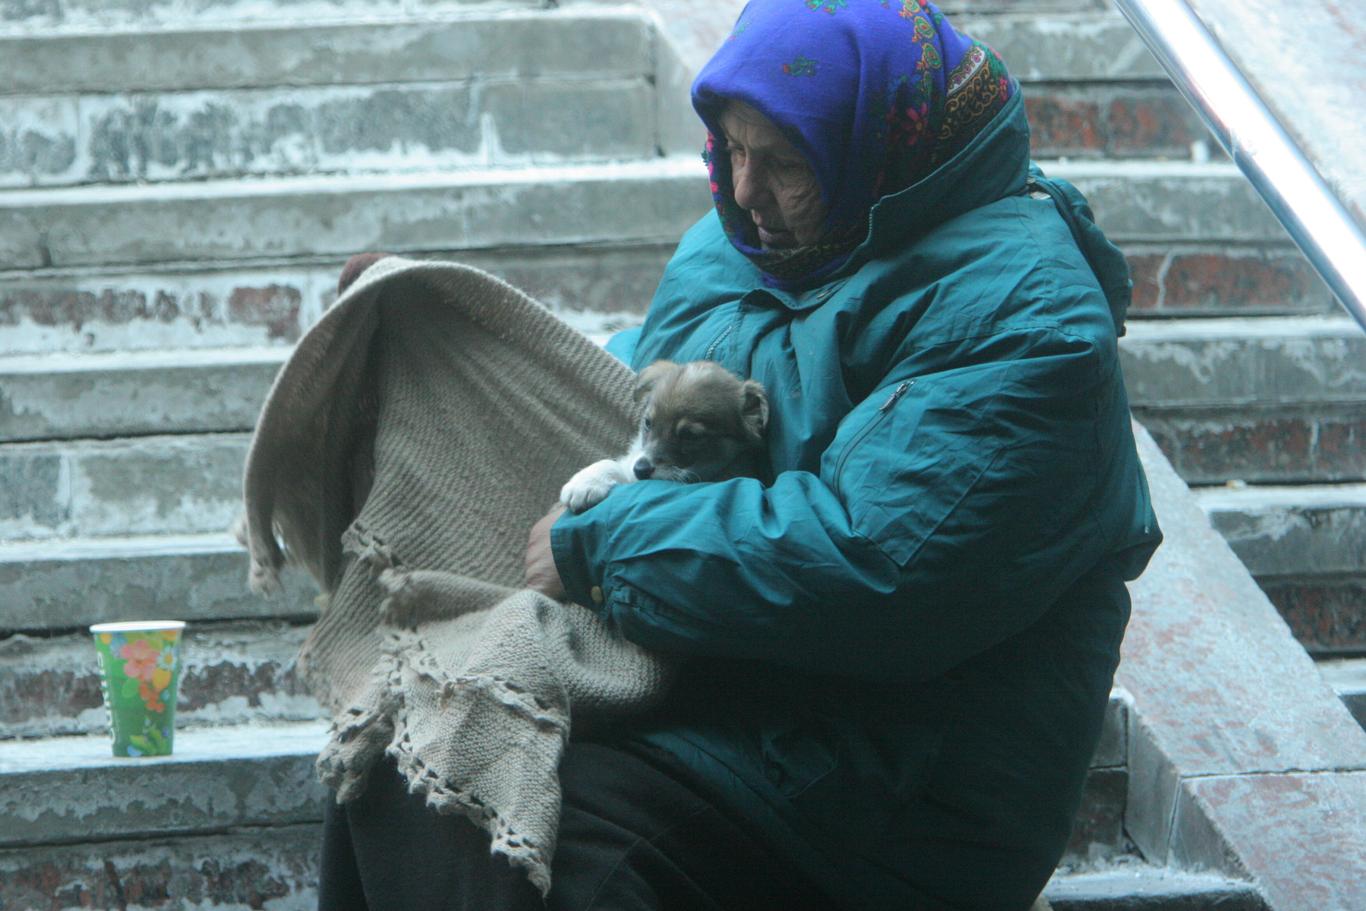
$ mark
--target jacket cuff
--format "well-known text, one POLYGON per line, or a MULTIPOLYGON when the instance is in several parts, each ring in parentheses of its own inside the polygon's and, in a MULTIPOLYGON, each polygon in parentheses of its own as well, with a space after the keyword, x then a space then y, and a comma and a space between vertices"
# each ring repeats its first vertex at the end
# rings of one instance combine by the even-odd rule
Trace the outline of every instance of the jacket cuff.
POLYGON ((591 526, 591 520, 586 518, 587 512, 576 515, 567 511, 551 526, 550 537, 552 555, 568 600, 602 613, 605 600, 601 583, 601 570, 592 567, 586 547, 587 531, 591 526))

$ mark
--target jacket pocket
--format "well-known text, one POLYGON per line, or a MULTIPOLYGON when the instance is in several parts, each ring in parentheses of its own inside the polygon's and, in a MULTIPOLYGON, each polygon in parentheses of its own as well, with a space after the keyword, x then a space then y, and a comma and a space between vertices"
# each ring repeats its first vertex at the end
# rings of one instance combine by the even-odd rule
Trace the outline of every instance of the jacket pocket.
POLYGON ((981 400, 976 394, 956 395, 954 390, 937 389, 932 398, 921 396, 913 380, 899 386, 859 433, 851 439, 838 463, 835 485, 849 513, 854 530, 871 541, 899 565, 905 566, 967 495, 994 458, 1000 444, 974 431, 981 425, 981 400))

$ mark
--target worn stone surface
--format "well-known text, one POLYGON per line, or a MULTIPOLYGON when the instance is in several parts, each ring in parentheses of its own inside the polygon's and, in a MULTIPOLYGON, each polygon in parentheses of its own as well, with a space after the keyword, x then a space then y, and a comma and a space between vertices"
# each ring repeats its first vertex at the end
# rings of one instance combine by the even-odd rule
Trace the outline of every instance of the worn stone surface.
POLYGON ((206 275, 121 276, 74 276, 58 278, 16 278, 5 281, 0 290, 0 355, 49 352, 233 345, 287 344, 297 340, 304 325, 311 324, 319 309, 308 305, 322 298, 308 276, 257 274, 249 277, 206 275))
POLYGON ((547 6, 545 0, 273 0, 268 4, 247 0, 195 0, 191 5, 182 0, 5 0, 0 6, 0 24, 14 28, 44 32, 58 29, 154 27, 202 25, 208 22, 239 25, 262 21, 275 22, 284 19, 306 22, 322 19, 382 17, 390 20, 425 10, 431 12, 457 12, 489 2, 497 8, 547 6))
POLYGON ((1175 809, 1181 793, 1180 773, 1159 744, 1160 731, 1156 733, 1131 709, 1127 759, 1128 789, 1126 800, 1125 831, 1144 857, 1160 865, 1167 864, 1175 809))
POLYGON ((1366 407, 1366 334, 1348 318, 1301 318, 1152 321, 1134 321, 1121 343, 1121 359, 1131 400, 1137 406, 1163 406, 1255 403, 1266 408, 1292 403, 1357 403, 1366 407))
POLYGON ((1359 723, 1366 727, 1366 656, 1340 659, 1330 659, 1319 661, 1317 666, 1327 682, 1331 685, 1359 723))
POLYGON ((92 623, 152 617, 163 617, 187 620, 288 618, 310 619, 316 615, 316 586, 301 572, 285 573, 283 591, 268 599, 250 593, 246 587, 247 559, 244 551, 225 535, 124 537, 10 544, 0 544, 0 623, 0 632, 82 629, 92 623))
MULTIPOLYGON (((16 267, 98 265, 316 255, 346 256, 358 250, 425 251, 521 244, 673 241, 711 206, 703 171, 694 155, 653 161, 470 173, 460 172, 337 178, 299 178, 284 182, 255 181, 91 190, 14 191, 0 214, 0 257, 16 267)), ((1049 165, 1050 172, 1075 181, 1091 197, 1100 221, 1116 240, 1269 239, 1280 233, 1235 169, 1218 165, 1075 163, 1049 165)))
POLYGON ((73 171, 78 155, 77 137, 79 128, 78 102, 72 98, 39 98, 17 110, 4 99, 0 99, 0 186, 36 184, 60 179, 73 171))
POLYGON ((184 91, 205 88, 263 88, 460 80, 474 78, 584 77, 639 77, 650 72, 650 32, 636 11, 579 7, 561 12, 526 11, 487 16, 322 24, 316 22, 270 23, 242 28, 193 27, 168 30, 75 32, 28 36, 0 35, 0 58, 11 62, 4 91, 13 94, 101 93, 135 91, 184 91))
POLYGON ((695 157, 614 164, 494 171, 299 178, 284 182, 252 181, 85 190, 14 191, 0 211, 0 258, 17 267, 69 266, 199 261, 227 262, 249 258, 316 255, 347 256, 364 249, 402 252, 526 245, 673 241, 711 206, 703 167, 695 157))
POLYGON ((1127 831, 1149 859, 1203 864, 1234 873, 1244 870, 1260 885, 1280 874, 1265 859, 1283 849, 1287 857, 1302 851, 1306 831, 1325 831, 1323 860, 1354 871, 1362 856, 1341 847, 1359 839, 1359 829, 1326 804, 1285 802, 1258 833, 1265 841, 1257 853, 1244 851, 1245 818, 1221 802, 1203 799, 1200 789, 1213 780, 1253 781, 1290 773, 1329 777, 1345 770, 1366 770, 1366 737, 1312 663, 1147 434, 1138 428, 1139 449, 1166 539, 1143 576, 1131 585, 1135 607, 1116 680, 1132 695, 1127 831))
POLYGON ((7 450, 0 447, 0 477, 5 477, 5 484, 0 489, 0 538, 4 538, 7 527, 12 532, 15 527, 56 527, 70 519, 70 500, 69 465, 60 453, 47 449, 33 449, 7 450))
POLYGON ((1305 0, 1289 7, 1271 0, 1194 0, 1189 4, 1276 119, 1355 220, 1358 230, 1366 230, 1366 125, 1360 118, 1342 118, 1339 113, 1366 92, 1366 67, 1361 54, 1366 41, 1360 18, 1361 7, 1353 0, 1305 0), (1273 74, 1263 63, 1288 48, 1312 49, 1287 55, 1286 63, 1273 74), (1294 87, 1316 81, 1324 83, 1307 95, 1294 87), (1325 65, 1333 68, 1333 79, 1320 79, 1325 65))
POLYGON ((0 796, 0 846, 36 845, 64 841, 187 833, 247 825, 283 825, 320 820, 324 789, 315 777, 313 762, 325 739, 326 726, 319 721, 299 724, 190 729, 176 733, 173 756, 124 759, 111 757, 108 736, 70 737, 0 742, 0 777, 5 784, 0 796))
POLYGON ((1343 484, 1306 487, 1224 487, 1197 491, 1198 502, 1250 572, 1259 579, 1302 574, 1311 567, 1315 572, 1343 577, 1358 573, 1366 581, 1366 484, 1343 484))
POLYGON ((650 157, 656 152, 652 89, 643 77, 606 81, 562 80, 496 81, 324 87, 309 89, 230 90, 80 97, 77 119, 63 127, 40 118, 56 103, 47 97, 0 97, 0 123, 41 123, 51 140, 72 151, 66 156, 34 154, 37 133, 29 132, 13 143, 0 142, 0 187, 204 179, 213 178, 480 167, 650 157))
POLYGON ((0 496, 0 540, 138 534, 218 532, 228 528, 241 510, 241 481, 248 440, 243 433, 140 438, 111 441, 84 441, 80 443, 0 445, 0 475, 9 479, 6 495, 0 496))
POLYGON ((1111 239, 1120 244, 1149 241, 1200 243, 1285 241, 1288 237, 1234 165, 1147 161, 1073 161, 1042 164, 1046 172, 1072 181, 1088 197, 1100 225, 1111 239))
POLYGON ((1253 885, 1219 876, 1194 874, 1134 863, 1120 866, 1110 871, 1055 876, 1045 889, 1045 895, 1055 911, 1267 911, 1267 906, 1253 885))
MULTIPOLYGON (((189 624, 182 648, 176 724, 182 730, 198 726, 316 720, 323 712, 294 674, 293 660, 306 634, 306 628, 278 622, 240 623, 189 624)), ((39 637, 18 634, 0 640, 0 739, 103 733, 108 729, 93 649, 88 633, 83 632, 39 637)))
POLYGON ((1357 727, 1225 541, 1211 527, 1203 511, 1146 433, 1139 432, 1140 450, 1166 540, 1143 576, 1131 585, 1135 606, 1116 681, 1133 695, 1135 712, 1164 755, 1183 776, 1355 768, 1366 764, 1366 735, 1357 727))
POLYGON ((278 349, 234 349, 225 351, 180 353, 144 352, 73 356, 57 355, 0 359, 0 440, 11 441, 120 436, 172 432, 188 433, 249 430, 253 427, 269 385, 287 353, 278 349))
POLYGON ((1118 13, 1111 11, 1094 14, 1080 13, 1057 17, 1039 16, 1031 10, 1014 15, 984 16, 979 19, 967 17, 959 23, 966 32, 990 45, 999 53, 1014 77, 1024 80, 1139 80, 1161 78, 1164 74, 1141 40, 1118 13))
MULTIPOLYGON (((1206 817, 1213 819, 1221 837, 1253 874, 1271 907, 1280 911, 1358 911, 1366 900, 1366 786, 1366 770, 1317 773, 1248 775, 1207 778, 1187 783, 1188 792, 1206 817)), ((1206 843, 1176 843, 1178 861, 1202 862, 1206 843)))
POLYGON ((1280 246, 1247 247, 1183 246, 1129 244, 1125 248, 1134 283, 1131 317, 1154 316, 1188 316, 1322 314, 1341 312, 1338 303, 1304 257, 1292 247, 1280 246))
POLYGON ((313 911, 316 907, 320 825, 311 822, 284 826, 238 828, 226 833, 145 840, 125 838, 94 845, 84 844, 0 850, 0 906, 15 911, 75 911, 88 908, 235 911, 266 909, 273 911, 313 911))
POLYGON ((1117 689, 1112 693, 1108 703, 1099 742, 1092 760, 1093 768, 1112 768, 1127 765, 1129 713, 1129 696, 1121 690, 1117 689))
POLYGON ((1280 484, 1350 482, 1366 478, 1366 415, 1359 404, 1308 403, 1291 407, 1238 409, 1225 406, 1167 408, 1135 407, 1135 416, 1149 429, 1181 476, 1190 484, 1213 484, 1235 479, 1253 483, 1280 484))
MULTIPOLYGON (((0 282, 0 355, 279 345, 294 343, 335 298, 335 286, 345 258, 323 258, 312 262, 230 268, 220 271, 145 272, 93 271, 12 274, 0 282)), ((426 255, 471 264, 495 273, 526 291, 584 332, 599 333, 639 322, 673 247, 672 242, 649 245, 630 244, 442 251, 426 255)))

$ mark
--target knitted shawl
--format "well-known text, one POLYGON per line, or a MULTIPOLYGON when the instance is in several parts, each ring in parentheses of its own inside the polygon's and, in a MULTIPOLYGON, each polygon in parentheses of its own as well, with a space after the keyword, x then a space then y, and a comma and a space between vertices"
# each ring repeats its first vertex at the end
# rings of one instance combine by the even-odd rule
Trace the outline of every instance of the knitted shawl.
POLYGON ((664 692, 669 674, 666 663, 615 635, 583 606, 559 603, 521 587, 527 531, 556 501, 559 488, 581 466, 624 449, 633 430, 633 373, 521 292, 476 268, 390 257, 369 268, 302 339, 273 384, 254 434, 246 465, 243 538, 250 551, 250 585, 259 592, 273 590, 285 559, 306 569, 321 587, 320 615, 300 654, 301 675, 333 715, 330 737, 316 765, 341 804, 363 792, 367 773, 383 753, 394 757, 410 788, 438 812, 463 814, 490 833, 494 850, 522 868, 542 893, 548 893, 560 804, 557 765, 574 722, 645 710, 664 692))

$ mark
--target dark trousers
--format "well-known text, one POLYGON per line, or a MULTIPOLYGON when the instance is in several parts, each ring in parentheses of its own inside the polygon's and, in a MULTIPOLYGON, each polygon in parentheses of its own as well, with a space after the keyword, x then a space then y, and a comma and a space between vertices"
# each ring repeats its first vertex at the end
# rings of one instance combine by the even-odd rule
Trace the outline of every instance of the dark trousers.
POLYGON ((669 756, 646 747, 571 742, 560 767, 563 807, 550 896, 544 900, 523 873, 489 850, 489 837, 461 816, 435 814, 419 797, 408 794, 392 761, 373 769, 366 793, 349 805, 328 807, 325 817, 319 895, 319 911, 660 911, 815 911, 828 907, 811 884, 776 857, 739 822, 728 817, 686 783, 686 772, 669 756))

